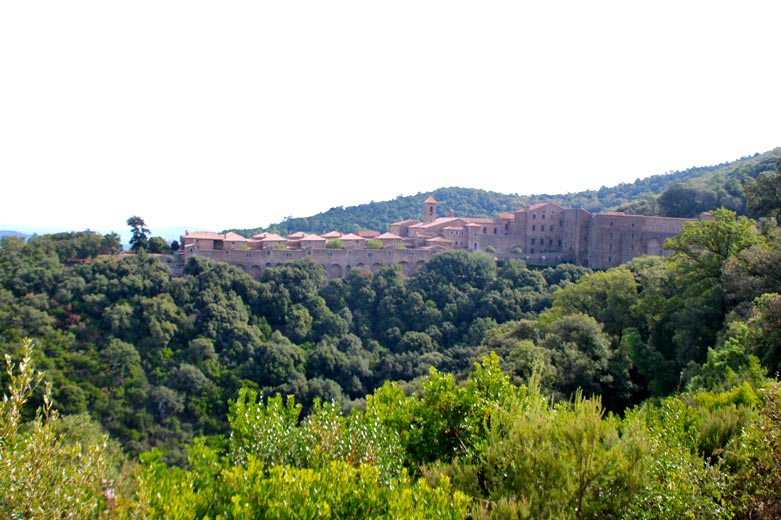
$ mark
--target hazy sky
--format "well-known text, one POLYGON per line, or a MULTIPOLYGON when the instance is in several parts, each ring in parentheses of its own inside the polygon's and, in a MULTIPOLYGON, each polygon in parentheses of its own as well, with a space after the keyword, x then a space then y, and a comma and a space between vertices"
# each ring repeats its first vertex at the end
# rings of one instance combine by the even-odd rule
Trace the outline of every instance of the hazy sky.
POLYGON ((306 216, 335 207, 389 199, 452 185, 519 194, 560 193, 613 185, 664 172, 719 163, 781 146, 780 2, 600 1, 280 1, 68 1, 0 2, 0 228, 31 226, 124 231, 126 218, 139 214, 150 227, 186 226, 193 230, 264 226, 288 216, 306 216))

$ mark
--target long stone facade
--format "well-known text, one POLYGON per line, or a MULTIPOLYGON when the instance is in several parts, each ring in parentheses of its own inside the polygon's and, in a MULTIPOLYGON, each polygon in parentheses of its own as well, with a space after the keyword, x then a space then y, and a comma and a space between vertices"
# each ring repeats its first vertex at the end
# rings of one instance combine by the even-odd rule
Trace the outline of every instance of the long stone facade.
POLYGON ((660 256, 670 253, 663 249, 664 241, 680 232, 684 223, 694 219, 684 219, 612 213, 593 214, 582 209, 565 209, 553 203, 540 203, 489 219, 482 218, 456 217, 453 211, 446 217, 438 217, 438 202, 431 196, 423 204, 423 221, 407 220, 391 224, 389 233, 364 232, 345 234, 334 231, 320 235, 296 233, 284 237, 271 233, 258 234, 249 239, 235 233, 188 232, 180 238, 185 262, 190 256, 203 256, 237 265, 257 279, 266 268, 291 261, 308 258, 325 267, 328 278, 344 277, 352 268, 376 272, 385 264, 397 264, 409 276, 430 259, 433 254, 446 250, 488 251, 498 259, 520 258, 530 264, 551 265, 570 263, 599 269, 617 266, 639 256, 648 255, 660 256))

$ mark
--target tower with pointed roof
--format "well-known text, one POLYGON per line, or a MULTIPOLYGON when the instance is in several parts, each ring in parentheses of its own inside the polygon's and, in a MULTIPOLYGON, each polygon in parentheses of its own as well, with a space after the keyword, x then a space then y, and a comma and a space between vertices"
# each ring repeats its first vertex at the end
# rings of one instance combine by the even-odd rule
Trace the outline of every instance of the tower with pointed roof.
POLYGON ((429 223, 434 222, 437 218, 437 206, 438 202, 432 197, 434 196, 429 196, 424 202, 424 216, 423 223, 429 223))

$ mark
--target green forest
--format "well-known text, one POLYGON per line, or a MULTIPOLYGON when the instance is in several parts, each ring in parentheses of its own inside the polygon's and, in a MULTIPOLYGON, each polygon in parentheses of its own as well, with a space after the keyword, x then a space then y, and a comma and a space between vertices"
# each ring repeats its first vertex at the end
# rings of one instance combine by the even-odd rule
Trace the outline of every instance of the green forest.
POLYGON ((336 230, 347 233, 363 230, 388 231, 391 223, 409 219, 420 219, 422 203, 430 195, 440 202, 441 217, 451 208, 457 216, 492 218, 502 212, 509 212, 539 202, 554 202, 565 208, 582 208, 594 213, 614 211, 653 216, 693 217, 702 212, 722 207, 756 218, 764 214, 763 208, 747 205, 747 199, 775 173, 777 160, 781 159, 781 147, 770 151, 715 166, 699 167, 640 178, 631 183, 622 183, 616 186, 565 194, 510 195, 475 189, 451 187, 411 196, 399 196, 392 200, 376 202, 349 207, 336 207, 322 213, 307 217, 288 217, 282 222, 263 227, 230 230, 249 238, 254 234, 267 231, 285 235, 298 231, 318 234, 336 230))
POLYGON ((671 257, 642 257, 616 268, 599 272, 572 265, 541 268, 464 251, 441 252, 408 279, 391 266, 375 274, 356 270, 326 283, 322 267, 306 260, 266 270, 258 281, 230 265, 193 257, 175 276, 165 256, 149 253, 141 225, 134 252, 120 254, 118 237, 89 231, 0 239, 0 341, 7 368, 0 378, 5 397, 0 405, 0 516, 11 518, 257 518, 734 519, 781 517, 781 230, 781 169, 774 167, 742 182, 745 210, 717 208, 710 219, 688 222, 679 236, 665 243, 671 257))

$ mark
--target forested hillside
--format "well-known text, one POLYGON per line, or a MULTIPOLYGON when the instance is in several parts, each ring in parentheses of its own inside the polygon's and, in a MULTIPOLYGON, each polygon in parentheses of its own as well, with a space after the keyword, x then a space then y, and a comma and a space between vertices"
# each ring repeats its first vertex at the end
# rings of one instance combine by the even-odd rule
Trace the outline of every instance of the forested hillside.
MULTIPOLYGON (((307 261, 266 270, 259 281, 231 266, 194 257, 177 278, 161 260, 144 252, 115 256, 117 237, 85 232, 0 240, 0 343, 10 365, 1 382, 9 397, 0 408, 0 507, 6 516, 61 517, 65 508, 85 516, 192 518, 278 518, 331 516, 335 518, 686 518, 775 518, 781 510, 781 392, 773 378, 781 369, 781 236, 776 219, 781 200, 750 196, 749 202, 769 216, 756 221, 722 208, 709 220, 687 223, 681 236, 666 243, 675 253, 670 258, 645 257, 600 273, 570 265, 534 270, 519 261, 496 263, 490 256, 462 251, 440 253, 409 279, 392 267, 375 274, 353 270, 346 278, 325 282, 321 266, 307 261), (45 371, 45 387, 32 366, 45 371)), ((779 183, 781 172, 755 182, 779 183)))
MULTIPOLYGON (((745 186, 749 185, 764 172, 775 172, 777 163, 781 156, 781 147, 768 152, 714 166, 692 168, 638 179, 631 183, 622 183, 617 186, 566 194, 509 195, 481 190, 453 187, 439 189, 429 193, 398 197, 390 201, 376 202, 349 207, 337 207, 313 216, 290 218, 265 228, 239 229, 231 230, 248 237, 265 230, 284 235, 294 232, 322 233, 337 230, 347 233, 362 230, 387 231, 390 223, 408 219, 419 219, 423 201, 430 195, 441 202, 442 217, 450 207, 460 216, 489 217, 542 201, 553 201, 567 208, 583 208, 591 212, 620 211, 637 214, 679 217, 689 217, 724 206, 740 214, 747 214, 745 186)), ((748 214, 757 217, 758 213, 749 210, 748 214)), ((633 171, 629 165, 627 171, 633 171)))

